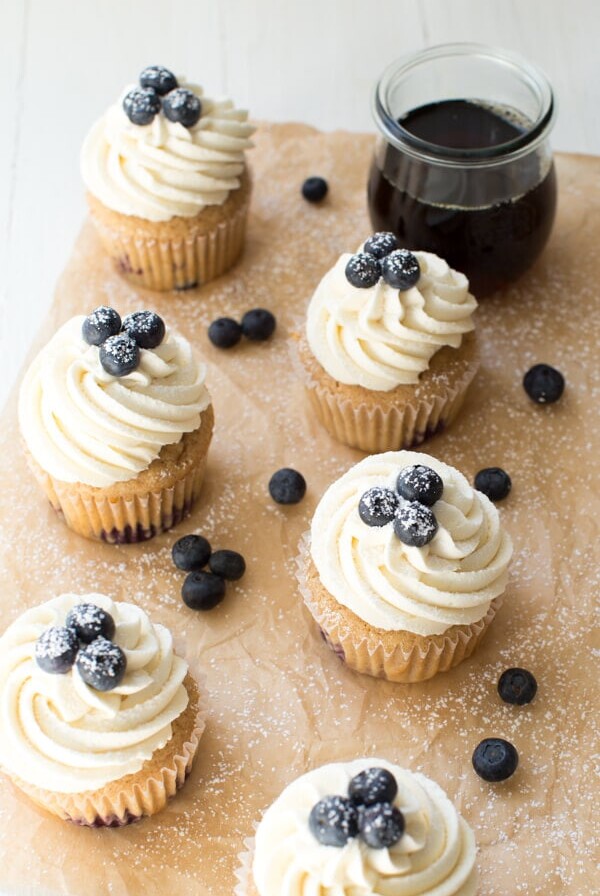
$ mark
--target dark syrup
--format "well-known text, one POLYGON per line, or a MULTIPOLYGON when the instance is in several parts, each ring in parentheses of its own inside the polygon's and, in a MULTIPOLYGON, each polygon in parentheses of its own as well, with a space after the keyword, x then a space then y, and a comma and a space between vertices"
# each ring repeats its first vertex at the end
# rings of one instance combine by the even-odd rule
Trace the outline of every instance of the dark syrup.
MULTIPOLYGON (((534 150, 520 160, 467 174, 457 169, 433 174, 426 160, 414 159, 388 144, 382 157, 374 161, 370 173, 368 191, 371 219, 375 230, 393 230, 406 248, 431 251, 446 259, 452 267, 467 274, 476 296, 486 295, 512 281, 529 268, 546 243, 553 223, 556 201, 556 180, 553 163, 542 168, 541 158, 534 150), (435 201, 431 201, 432 177, 437 177, 435 201), (503 201, 488 201, 494 195, 516 197, 503 201)), ((449 100, 423 106, 409 112, 400 122, 409 133, 430 143, 455 150, 491 149, 522 135, 526 127, 515 116, 472 101, 449 100)))

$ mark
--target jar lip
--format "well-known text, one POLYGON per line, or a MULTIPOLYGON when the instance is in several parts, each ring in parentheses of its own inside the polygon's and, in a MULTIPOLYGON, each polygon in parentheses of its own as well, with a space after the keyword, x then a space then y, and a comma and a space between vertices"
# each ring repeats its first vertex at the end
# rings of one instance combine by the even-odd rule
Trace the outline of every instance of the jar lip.
POLYGON ((419 52, 401 57, 393 62, 386 68, 376 86, 373 96, 373 114, 377 125, 389 141, 404 151, 423 159, 441 162, 453 166, 496 164, 501 161, 507 161, 529 152, 543 140, 554 123, 556 105, 552 88, 545 74, 518 54, 502 49, 479 43, 462 42, 435 45, 419 52), (462 55, 479 56, 502 64, 525 76, 534 87, 540 100, 540 112, 537 118, 527 130, 510 140, 492 147, 476 148, 453 148, 430 142, 414 135, 390 114, 386 101, 386 93, 393 78, 405 73, 431 59, 462 55))

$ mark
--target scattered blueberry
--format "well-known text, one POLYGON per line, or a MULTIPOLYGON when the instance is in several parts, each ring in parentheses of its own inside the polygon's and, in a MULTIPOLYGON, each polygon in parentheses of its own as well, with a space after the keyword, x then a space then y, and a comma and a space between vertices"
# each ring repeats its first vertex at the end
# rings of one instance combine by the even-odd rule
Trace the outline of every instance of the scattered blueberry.
POLYGON ((498 684, 498 692, 502 700, 508 703, 518 705, 524 705, 530 703, 536 695, 537 689, 537 681, 532 673, 522 668, 515 667, 505 670, 500 677, 498 684))
POLYGON ((121 333, 110 337, 100 346, 99 355, 100 362, 104 370, 111 375, 117 377, 126 376, 138 368, 140 360, 140 352, 137 342, 126 333, 121 333))
POLYGON ((376 849, 388 848, 398 843, 404 833, 405 825, 404 816, 398 808, 384 802, 371 805, 360 812, 360 836, 369 847, 376 849))
POLYGON ((491 467, 480 470, 476 475, 474 481, 475 488, 487 496, 492 501, 499 501, 507 497, 511 489, 512 484, 510 476, 502 469, 497 467, 491 467))
POLYGON ((107 639, 100 637, 79 651, 76 662, 76 666, 82 679, 90 686, 100 691, 110 691, 117 687, 122 681, 126 671, 127 662, 125 653, 118 645, 107 639))
POLYGON ((239 579, 244 575, 246 568, 245 560, 242 555, 237 552, 230 550, 217 550, 210 556, 209 565, 211 572, 226 580, 235 581, 239 579))
POLYGON ((152 65, 147 67, 141 72, 139 80, 142 87, 147 88, 152 88, 158 95, 162 96, 177 88, 178 84, 176 77, 172 72, 163 66, 157 65, 152 65))
POLYGON ((401 291, 407 290, 414 286, 419 280, 421 271, 419 263, 415 255, 411 252, 405 249, 400 249, 392 252, 382 260, 382 275, 385 282, 392 287, 401 291))
POLYGON ((301 190, 303 196, 308 202, 317 203, 324 199, 328 192, 328 183, 324 178, 317 176, 307 178, 303 183, 301 190))
POLYGON ((90 345, 99 346, 108 338, 119 333, 121 329, 121 319, 118 313, 112 308, 105 306, 100 306, 85 318, 82 327, 82 336, 86 343, 90 345))
POLYGON ((438 523, 431 509, 416 501, 405 501, 399 506, 394 522, 394 532, 403 543, 409 546, 421 547, 433 540, 438 528, 438 523))
POLYGON ((37 640, 35 646, 35 659, 38 666, 45 672, 55 674, 64 674, 70 669, 75 661, 79 647, 79 642, 77 636, 73 630, 65 626, 52 626, 44 631, 37 640))
POLYGON ((551 366, 543 363, 537 364, 528 370, 523 379, 523 386, 528 396, 537 403, 542 404, 548 404, 556 402, 562 396, 565 385, 565 381, 563 375, 557 370, 551 366))
POLYGON ((225 583, 222 577, 209 572, 199 571, 193 571, 187 575, 182 588, 182 597, 185 604, 192 609, 204 611, 214 609, 225 597, 225 583))
POLYGON ((150 124, 161 109, 161 100, 155 90, 145 87, 136 87, 127 93, 123 100, 123 108, 127 116, 132 123, 141 126, 150 124))
POLYGON ((166 95, 163 100, 163 110, 165 115, 170 121, 182 124, 185 128, 191 128, 199 121, 202 111, 202 105, 200 100, 190 89, 178 87, 166 95))
POLYGON ((365 252, 360 252, 351 256, 345 268, 345 274, 346 278, 350 284, 357 288, 369 288, 377 284, 381 276, 381 264, 377 258, 373 255, 365 252))
POLYGON ((394 519, 399 503, 398 495, 391 489, 375 486, 365 492, 359 501, 358 510, 361 520, 368 525, 374 527, 380 527, 385 525, 394 519))
POLYGON ((286 505, 299 503, 304 497, 306 490, 306 482, 302 474, 290 468, 282 468, 273 474, 269 482, 268 489, 272 498, 276 503, 286 505))
POLYGON ((327 846, 343 847, 352 838, 356 837, 358 833, 358 813, 356 808, 350 800, 341 796, 334 795, 323 797, 312 809, 309 816, 309 829, 320 844, 327 846))
POLYGON ((502 781, 510 777, 515 771, 518 765, 518 754, 516 748, 509 742, 500 738, 485 738, 476 748, 472 757, 473 768, 479 777, 488 782, 495 782, 502 781))
POLYGON ((265 341, 271 337, 276 327, 276 320, 273 314, 266 309, 258 308, 249 311, 244 314, 242 318, 241 325, 242 332, 245 337, 254 341, 265 341))
POLYGON ((362 250, 380 260, 398 248, 398 242, 396 236, 391 232, 377 232, 367 239, 362 250))
POLYGON ((433 469, 421 464, 417 464, 402 469, 397 480, 397 488, 399 495, 409 501, 416 501, 429 507, 434 505, 441 497, 443 492, 443 482, 441 478, 433 469))
POLYGON ((172 547, 172 558, 175 566, 184 571, 198 571, 204 568, 209 561, 211 554, 211 546, 207 539, 202 536, 194 534, 189 534, 177 540, 172 547))
POLYGON ((212 322, 208 329, 208 336, 210 340, 216 347, 225 349, 230 348, 238 344, 242 336, 242 328, 240 324, 232 318, 222 317, 212 322))
POLYGON ((67 615, 65 624, 74 631, 80 641, 90 643, 98 637, 102 637, 111 640, 115 632, 115 622, 111 615, 95 604, 87 603, 81 603, 72 608, 67 615))
POLYGON ((350 782, 348 790, 349 796, 355 805, 369 806, 378 803, 392 803, 396 796, 398 791, 396 779, 388 770, 380 767, 373 767, 364 770, 355 776, 350 782))
POLYGON ((124 318, 122 324, 123 331, 129 335, 137 344, 140 348, 149 349, 153 349, 159 346, 164 338, 166 330, 163 320, 155 312, 146 310, 132 312, 124 318))

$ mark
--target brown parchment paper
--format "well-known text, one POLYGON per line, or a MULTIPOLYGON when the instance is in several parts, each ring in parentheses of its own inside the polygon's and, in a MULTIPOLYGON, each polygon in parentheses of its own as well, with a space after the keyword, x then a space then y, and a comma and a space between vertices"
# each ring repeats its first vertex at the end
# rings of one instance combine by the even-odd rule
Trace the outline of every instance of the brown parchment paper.
POLYGON ((483 367, 453 428, 430 441, 426 449, 472 476, 483 466, 500 465, 510 473, 514 488, 500 511, 517 549, 505 603, 479 651, 459 668, 420 685, 396 685, 355 675, 325 646, 302 605, 293 572, 298 542, 326 485, 363 456, 332 441, 311 417, 289 359, 288 336, 300 326, 313 288, 341 251, 353 249, 370 231, 364 199, 371 135, 323 134, 301 125, 263 126, 252 156, 255 188, 246 254, 234 271, 201 290, 167 296, 137 293, 111 270, 88 224, 78 239, 39 340, 47 340, 62 320, 106 302, 123 313, 151 306, 191 339, 208 363, 217 424, 202 500, 192 516, 175 530, 144 545, 120 547, 91 543, 69 532, 47 504, 26 468, 17 433, 14 396, 1 419, 0 566, 2 628, 26 608, 64 591, 102 590, 117 599, 132 600, 173 630, 179 649, 193 656, 207 679, 209 715, 193 772, 182 791, 161 814, 120 830, 85 830, 44 815, 0 775, 0 889, 3 894, 232 896, 238 854, 263 810, 294 777, 319 764, 363 755, 382 756, 428 774, 446 789, 475 831, 480 848, 481 895, 596 893, 592 814, 595 802, 592 756, 597 746, 597 670, 592 651, 592 605, 597 586, 598 496, 597 430, 600 251, 600 158, 559 156, 560 201, 557 225, 541 262, 515 286, 483 303, 477 317, 483 345, 483 367), (170 564, 170 548, 176 536, 201 531, 216 546, 241 550, 249 570, 216 610, 201 615, 186 608, 179 599, 183 575, 170 564), (225 353, 210 346, 205 331, 210 321, 221 314, 237 317, 256 305, 271 308, 278 316, 277 334, 269 344, 245 344, 225 353), (481 738, 495 734, 510 739, 520 751, 520 769, 505 785, 486 785, 471 771, 471 753, 481 738), (560 404, 544 408, 531 403, 520 386, 524 370, 542 360, 562 369, 568 385, 560 404), (495 691, 498 674, 510 665, 523 665, 536 673, 540 692, 529 708, 503 705, 495 691), (303 471, 309 483, 301 505, 281 509, 269 500, 266 483, 277 468, 289 465, 303 471), (303 202, 299 190, 304 177, 320 173, 330 181, 330 197, 319 207, 303 202))

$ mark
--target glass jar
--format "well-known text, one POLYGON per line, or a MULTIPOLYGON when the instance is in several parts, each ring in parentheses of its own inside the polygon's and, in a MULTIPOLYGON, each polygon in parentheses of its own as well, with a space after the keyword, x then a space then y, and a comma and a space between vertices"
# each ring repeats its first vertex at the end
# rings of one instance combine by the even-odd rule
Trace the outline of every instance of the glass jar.
POLYGON ((544 247, 552 228, 556 205, 556 178, 548 137, 554 121, 555 105, 551 85, 540 71, 515 54, 477 44, 464 43, 436 46, 391 64, 374 89, 373 114, 381 134, 376 145, 368 183, 368 204, 374 230, 394 231, 403 247, 434 252, 469 277, 474 294, 481 298, 513 281, 531 266, 544 247))

